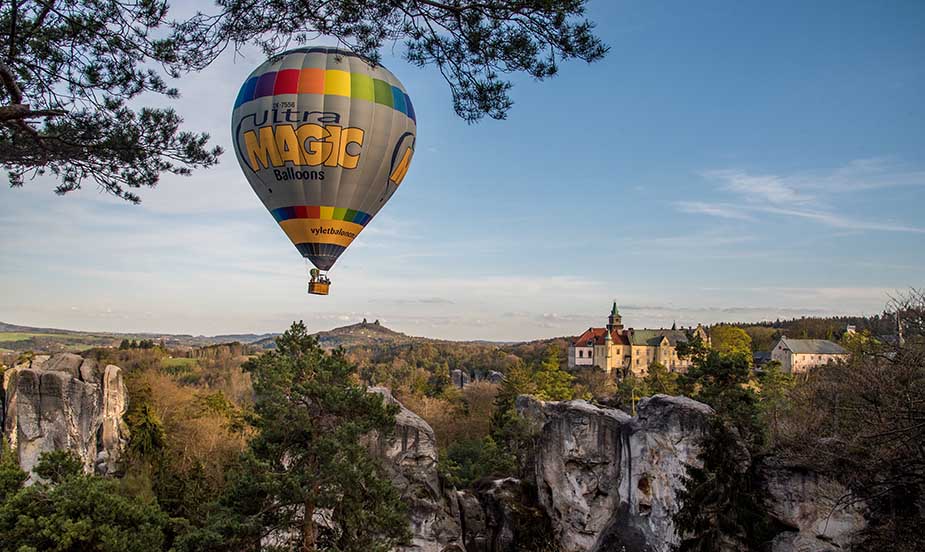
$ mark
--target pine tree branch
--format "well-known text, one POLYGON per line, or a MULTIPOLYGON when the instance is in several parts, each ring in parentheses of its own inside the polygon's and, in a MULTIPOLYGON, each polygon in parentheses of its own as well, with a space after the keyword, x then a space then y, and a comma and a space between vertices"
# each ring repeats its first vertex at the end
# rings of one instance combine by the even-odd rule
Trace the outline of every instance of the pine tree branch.
POLYGON ((12 104, 21 104, 23 97, 21 90, 17 84, 14 76, 10 68, 2 61, 0 61, 0 78, 10 95, 12 104))
POLYGON ((0 122, 15 120, 20 120, 43 117, 53 117, 66 115, 67 111, 61 110, 49 109, 31 110, 29 104, 15 104, 7 106, 0 106, 0 122))

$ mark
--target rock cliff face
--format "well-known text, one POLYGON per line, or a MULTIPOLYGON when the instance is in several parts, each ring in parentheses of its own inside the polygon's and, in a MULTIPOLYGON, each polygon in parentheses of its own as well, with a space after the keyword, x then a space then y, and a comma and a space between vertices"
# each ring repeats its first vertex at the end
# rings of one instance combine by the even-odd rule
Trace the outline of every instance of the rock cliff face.
POLYGON ((62 449, 72 450, 81 458, 87 471, 105 474, 114 472, 128 434, 122 420, 127 404, 120 368, 112 365, 101 367, 94 361, 72 354, 59 354, 52 357, 39 356, 8 369, 3 376, 3 431, 11 446, 18 451, 19 464, 25 471, 31 471, 42 453, 62 449))
MULTIPOLYGON (((671 517, 680 508, 676 497, 686 463, 697 463, 698 440, 705 433, 712 409, 687 398, 658 396, 640 402, 638 416, 634 418, 618 410, 596 407, 583 401, 541 402, 525 396, 518 399, 517 407, 538 432, 534 480, 524 482, 511 478, 483 483, 472 490, 441 489, 437 470, 437 450, 433 432, 426 422, 403 407, 396 418, 396 430, 389 437, 371 436, 369 447, 384 460, 388 473, 410 506, 414 539, 407 551, 436 552, 503 552, 511 550, 525 535, 517 533, 519 527, 550 526, 562 552, 619 550, 634 551, 666 551, 678 540, 671 517), (534 486, 539 497, 527 496, 523 489, 534 486)), ((390 402, 399 404, 385 388, 370 388, 390 402)))
POLYGON ((509 552, 515 550, 548 550, 552 539, 552 532, 548 517, 539 505, 535 496, 531 493, 532 485, 526 482, 510 477, 491 481, 480 481, 474 488, 456 492, 459 519, 463 531, 462 538, 466 552, 509 552))
POLYGON ((766 459, 760 463, 756 472, 766 499, 766 507, 770 515, 780 523, 790 529, 779 534, 773 541, 772 552, 787 552, 794 550, 813 552, 832 552, 848 549, 858 533, 867 527, 866 504, 854 498, 849 490, 837 481, 801 467, 766 459))
POLYGON ((697 464, 700 450, 698 442, 708 429, 713 410, 705 405, 685 398, 657 395, 638 403, 638 416, 634 418, 619 410, 594 406, 584 401, 554 402, 546 403, 522 398, 517 407, 535 426, 541 425, 537 443, 535 473, 540 502, 551 518, 563 552, 588 552, 602 550, 652 551, 667 552, 679 541, 671 518, 680 507, 677 496, 687 464, 697 464))
POLYGON ((627 452, 622 433, 623 426, 631 423, 631 417, 621 411, 597 408, 581 400, 562 403, 547 403, 543 409, 547 418, 537 443, 535 471, 540 503, 552 518, 563 552, 588 551, 593 550, 623 501, 619 493, 622 482, 621 465, 627 452))
POLYGON ((398 488, 409 507, 413 539, 410 545, 401 548, 398 552, 507 552, 515 549, 515 545, 545 537, 549 532, 548 520, 534 497, 527 494, 528 484, 514 478, 482 482, 473 489, 459 491, 441 486, 437 468, 438 453, 433 430, 424 420, 406 408, 392 396, 388 389, 373 387, 369 391, 381 394, 385 400, 400 407, 394 432, 388 436, 370 435, 367 442, 369 449, 380 458, 394 485, 398 488))
POLYGON ((451 380, 453 385, 461 389, 471 383, 471 379, 468 373, 462 370, 458 369, 451 370, 451 380))
MULTIPOLYGON (((562 552, 667 552, 680 541, 672 518, 681 506, 678 496, 687 464, 698 465, 701 439, 710 431, 713 409, 687 398, 659 395, 640 401, 635 418, 617 409, 597 407, 584 401, 544 402, 523 395, 517 399, 517 411, 527 420, 537 440, 532 480, 522 481, 512 478, 481 482, 471 490, 442 489, 437 472, 437 450, 433 431, 425 421, 402 406, 396 420, 396 431, 388 437, 372 436, 369 447, 382 458, 390 476, 410 506, 414 539, 402 552, 508 552, 532 538, 545 543, 547 529, 562 552)), ((810 471, 764 459, 755 471, 764 494, 766 511, 785 529, 773 541, 772 552, 827 552, 846 549, 865 526, 864 505, 852 502, 845 487, 810 471)), ((730 451, 745 471, 752 462, 744 445, 730 451)), ((370 388, 399 406, 386 388, 370 388)), ((731 540, 727 549, 738 549, 731 540)))
POLYGON ((424 420, 406 408, 392 396, 388 388, 374 387, 368 391, 381 394, 386 402, 399 405, 400 410, 396 417, 396 429, 390 436, 373 435, 367 444, 372 452, 383 459, 383 464, 393 483, 400 491, 403 499, 409 507, 412 526, 413 540, 409 546, 402 549, 407 552, 441 552, 456 549, 462 550, 461 531, 455 505, 451 504, 441 488, 437 468, 438 453, 434 431, 424 420))
MULTIPOLYGON (((619 410, 594 406, 583 401, 547 402, 519 396, 516 408, 537 433, 535 476, 539 501, 550 519, 562 552, 666 552, 681 541, 672 519, 681 506, 677 493, 682 489, 686 465, 700 465, 701 439, 709 434, 713 410, 706 405, 686 398, 657 395, 639 402, 635 418, 619 410)), ((851 500, 849 491, 833 480, 797 466, 788 466, 766 459, 753 470, 761 487, 767 512, 781 526, 789 528, 776 536, 771 549, 775 552, 805 551, 826 552, 847 549, 867 524, 864 505, 851 500)), ((743 471, 751 469, 751 458, 742 443, 728 453, 736 458, 743 471)), ((730 540, 728 550, 740 549, 730 540)))

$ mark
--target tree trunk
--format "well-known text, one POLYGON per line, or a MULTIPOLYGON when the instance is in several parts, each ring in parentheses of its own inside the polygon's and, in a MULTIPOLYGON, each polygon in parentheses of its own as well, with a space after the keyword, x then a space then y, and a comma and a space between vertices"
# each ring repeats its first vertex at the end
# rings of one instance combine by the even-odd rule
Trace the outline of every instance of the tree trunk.
POLYGON ((315 508, 312 501, 306 501, 304 505, 304 517, 302 531, 302 537, 303 543, 302 548, 303 552, 314 552, 316 549, 317 532, 313 517, 315 508))

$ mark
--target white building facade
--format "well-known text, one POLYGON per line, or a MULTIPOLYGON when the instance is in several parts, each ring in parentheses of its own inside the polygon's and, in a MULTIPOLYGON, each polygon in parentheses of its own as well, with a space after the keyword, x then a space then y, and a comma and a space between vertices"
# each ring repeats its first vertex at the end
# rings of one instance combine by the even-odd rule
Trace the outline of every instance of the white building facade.
POLYGON ((847 350, 835 343, 827 340, 811 339, 794 339, 783 337, 771 349, 771 359, 780 362, 783 371, 792 374, 804 373, 815 367, 824 365, 830 362, 846 361, 850 355, 847 350))

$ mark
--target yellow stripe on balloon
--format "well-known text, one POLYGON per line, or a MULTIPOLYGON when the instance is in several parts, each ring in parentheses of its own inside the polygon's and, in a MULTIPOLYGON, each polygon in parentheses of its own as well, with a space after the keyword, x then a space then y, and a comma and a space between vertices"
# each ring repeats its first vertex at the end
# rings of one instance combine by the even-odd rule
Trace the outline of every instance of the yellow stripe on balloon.
POLYGON ((280 222, 280 225, 293 244, 311 243, 332 244, 347 247, 363 229, 362 225, 351 222, 332 220, 306 219, 290 219, 280 222))
POLYGON ((348 98, 351 94, 351 86, 350 81, 351 75, 349 72, 337 70, 327 70, 325 74, 325 94, 330 95, 347 96, 348 98))
POLYGON ((400 185, 407 173, 413 154, 413 149, 407 148, 402 158, 390 176, 390 180, 394 182, 396 185, 400 185))

